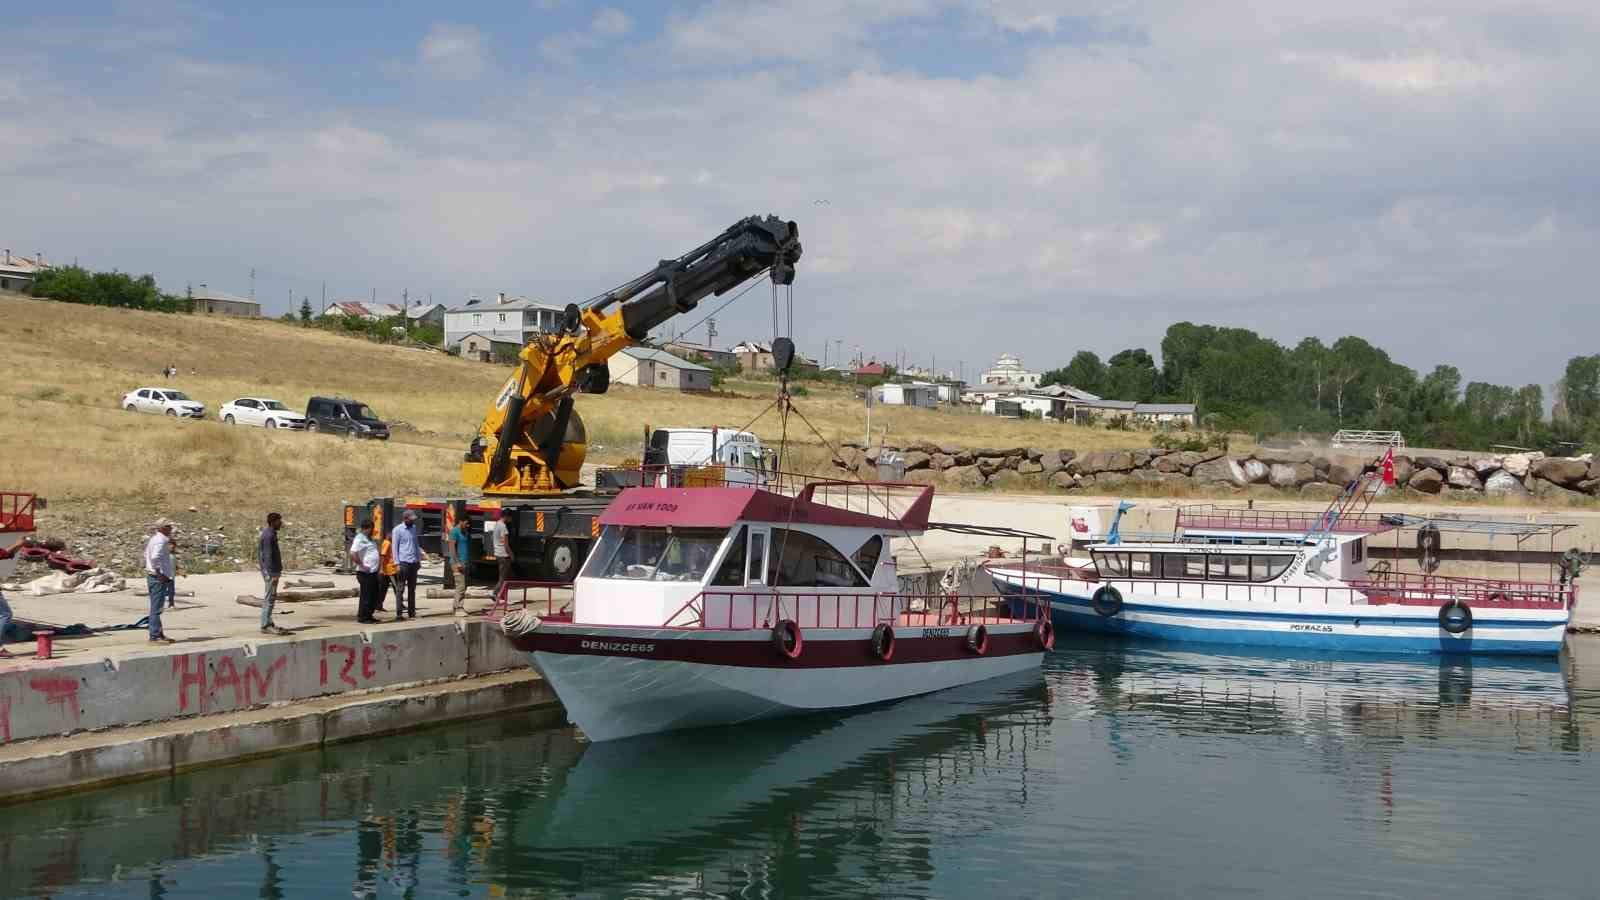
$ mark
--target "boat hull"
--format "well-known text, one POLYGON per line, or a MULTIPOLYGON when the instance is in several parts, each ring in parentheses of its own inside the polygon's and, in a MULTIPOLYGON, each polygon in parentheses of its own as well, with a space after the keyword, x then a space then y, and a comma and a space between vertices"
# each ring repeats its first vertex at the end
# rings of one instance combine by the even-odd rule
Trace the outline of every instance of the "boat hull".
POLYGON ((806 632, 800 656, 789 660, 773 646, 768 630, 705 631, 694 629, 598 628, 547 623, 534 633, 512 637, 565 705, 570 719, 593 741, 609 741, 639 735, 855 707, 919 695, 1038 668, 1044 654, 1029 623, 987 625, 990 644, 981 656, 967 648, 964 628, 898 628, 893 658, 879 661, 870 652, 871 629, 816 629, 806 632))
MULTIPOLYGON (((1029 577, 1028 596, 1048 603, 1053 624, 1059 629, 1153 639, 1244 646, 1264 646, 1381 653, 1426 653, 1557 656, 1564 642, 1569 613, 1564 610, 1474 609, 1474 627, 1457 636, 1439 626, 1438 610, 1431 606, 1322 604, 1304 611, 1286 610, 1279 604, 1239 603, 1227 606, 1190 604, 1144 597, 1123 588, 1123 609, 1110 617, 1095 611, 1089 590, 1073 591, 1063 579, 1029 577)), ((1023 590, 1021 578, 1001 571, 989 572, 1002 590, 1023 590)))

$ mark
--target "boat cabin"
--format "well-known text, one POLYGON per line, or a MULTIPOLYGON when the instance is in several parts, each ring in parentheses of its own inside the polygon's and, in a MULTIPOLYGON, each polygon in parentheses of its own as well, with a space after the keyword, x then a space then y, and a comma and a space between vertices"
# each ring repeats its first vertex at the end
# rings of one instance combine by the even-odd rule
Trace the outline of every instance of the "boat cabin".
POLYGON ((795 498, 749 487, 633 488, 624 491, 601 517, 602 531, 574 584, 573 619, 577 623, 643 626, 751 627, 758 624, 780 596, 783 615, 805 626, 851 625, 864 601, 864 614, 890 621, 898 614, 898 574, 890 546, 890 536, 922 532, 932 491, 904 517, 892 518, 823 503, 808 487, 795 498))
POLYGON ((1317 578, 1347 582, 1365 580, 1369 573, 1364 534, 1337 534, 1315 547, 1305 545, 1302 539, 1286 540, 1280 535, 1258 541, 1243 535, 1231 535, 1225 540, 1204 540, 1177 542, 1098 544, 1089 549, 1098 577, 1109 580, 1199 581, 1245 584, 1275 583, 1301 573, 1317 578))

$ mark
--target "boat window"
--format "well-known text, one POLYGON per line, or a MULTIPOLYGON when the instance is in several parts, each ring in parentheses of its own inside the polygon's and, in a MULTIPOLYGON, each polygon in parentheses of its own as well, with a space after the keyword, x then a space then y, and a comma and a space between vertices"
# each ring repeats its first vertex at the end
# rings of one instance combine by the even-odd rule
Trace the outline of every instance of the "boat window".
POLYGON ((1363 561, 1364 557, 1364 540, 1357 540, 1350 543, 1350 562, 1355 563, 1359 563, 1363 561))
POLYGON ((750 552, 749 565, 747 571, 747 583, 754 584, 763 584, 763 574, 765 570, 766 546, 766 533, 758 531, 751 534, 750 541, 750 552))
POLYGON ((769 555, 767 584, 774 586, 818 587, 866 587, 868 583, 845 556, 819 536, 791 529, 772 528, 771 539, 776 552, 769 555))
POLYGON ((1102 575, 1108 577, 1126 577, 1128 569, 1127 554, 1093 552, 1092 555, 1096 563, 1096 569, 1102 575))
POLYGON ((1249 581, 1249 563, 1250 557, 1246 555, 1233 555, 1212 555, 1207 558, 1207 580, 1234 581, 1249 581))
POLYGON ((853 553, 852 559, 863 573, 870 575, 875 570, 883 548, 883 537, 879 535, 874 535, 853 553))
POLYGON ((744 582, 748 526, 741 526, 734 538, 712 582, 716 586, 742 586, 744 582))
POLYGON ((1130 553, 1128 557, 1128 576, 1142 578, 1152 577, 1154 573, 1152 566, 1152 555, 1148 553, 1130 553))
POLYGON ((1162 579, 1179 580, 1200 580, 1205 578, 1205 562, 1202 556, 1187 554, 1164 554, 1160 556, 1161 562, 1161 575, 1162 579))
POLYGON ((1290 555, 1251 556, 1251 581, 1262 582, 1275 580, 1286 571, 1293 559, 1290 555))
POLYGON ((726 535, 722 529, 648 527, 621 527, 614 541, 608 541, 604 534, 583 574, 593 577, 630 580, 678 581, 700 581, 706 573, 717 549, 726 535))

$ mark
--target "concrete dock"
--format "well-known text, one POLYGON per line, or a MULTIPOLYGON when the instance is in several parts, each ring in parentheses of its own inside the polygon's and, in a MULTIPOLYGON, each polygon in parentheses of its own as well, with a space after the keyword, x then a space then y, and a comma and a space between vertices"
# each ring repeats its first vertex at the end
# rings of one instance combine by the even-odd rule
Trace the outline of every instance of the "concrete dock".
MULTIPOLYGON (((419 584, 418 619, 374 625, 356 624, 354 598, 280 603, 275 617, 291 636, 260 635, 258 609, 236 603, 237 594, 260 594, 260 578, 252 572, 180 577, 178 607, 164 613, 164 631, 176 644, 151 644, 144 629, 100 631, 91 636, 56 639, 54 659, 0 659, 0 802, 173 772, 200 766, 468 718, 525 710, 557 710, 556 700, 490 621, 452 616, 450 600, 422 596, 439 579, 436 566, 419 584)), ((7 592, 18 619, 100 627, 134 622, 147 612, 148 600, 129 592, 35 596, 7 592)), ((324 570, 288 574, 284 581, 309 580, 353 588, 356 579, 324 570)), ((488 600, 468 599, 468 610, 482 611, 488 600)), ((32 646, 11 644, 12 653, 32 651, 32 646)))

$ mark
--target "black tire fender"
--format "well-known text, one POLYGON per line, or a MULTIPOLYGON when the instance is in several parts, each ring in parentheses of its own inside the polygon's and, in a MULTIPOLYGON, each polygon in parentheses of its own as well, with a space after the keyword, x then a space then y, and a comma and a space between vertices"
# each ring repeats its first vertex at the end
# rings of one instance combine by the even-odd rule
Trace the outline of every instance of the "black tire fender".
POLYGON ((1473 627, 1473 615, 1469 605, 1457 599, 1442 605, 1439 612, 1439 622, 1440 628, 1449 634, 1456 635, 1464 634, 1473 627))
POLYGON ((1034 628, 1034 636, 1037 644, 1043 651, 1049 651, 1053 649, 1055 642, 1055 636, 1053 624, 1047 617, 1038 621, 1034 628))
POLYGON ((798 659, 803 651, 803 635, 798 623, 790 619, 784 619, 777 622, 773 627, 771 635, 772 644, 779 654, 790 660, 798 659))
POLYGON ((1114 586, 1106 585, 1095 591, 1091 598, 1091 604, 1096 612, 1103 617, 1109 618, 1121 612, 1123 607, 1123 597, 1114 586))
POLYGON ((879 623, 874 629, 870 642, 870 650, 873 657, 883 662, 889 662, 893 658, 895 646, 895 633, 893 627, 887 623, 879 623))
POLYGON ((968 627, 965 636, 965 645, 968 650, 980 656, 985 655, 989 647, 989 634, 985 625, 975 624, 968 627))

